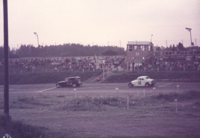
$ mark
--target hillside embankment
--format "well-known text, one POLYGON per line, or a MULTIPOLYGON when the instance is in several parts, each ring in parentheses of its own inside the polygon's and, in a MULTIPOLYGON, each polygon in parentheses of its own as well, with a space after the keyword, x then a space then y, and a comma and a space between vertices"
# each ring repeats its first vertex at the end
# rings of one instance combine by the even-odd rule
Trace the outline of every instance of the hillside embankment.
MULTIPOLYGON (((9 74, 9 83, 12 84, 34 84, 51 83, 55 83, 59 81, 63 80, 67 77, 76 76, 80 76, 82 81, 85 81, 92 77, 100 75, 101 73, 100 71, 92 72, 77 72, 64 71, 60 72, 36 72, 18 73, 19 74, 13 73, 9 74)), ((0 85, 4 84, 4 75, 2 72, 0 75, 0 85)))
MULTIPOLYGON (((87 80, 90 80, 95 81, 95 78, 101 75, 103 73, 99 71, 95 72, 91 71, 85 72, 74 72, 64 71, 62 72, 35 72, 12 74, 11 72, 9 79, 10 84, 34 84, 51 83, 55 83, 59 81, 63 80, 67 77, 74 76, 80 76, 82 81, 87 83, 92 82, 87 80)), ((168 72, 148 72, 141 71, 137 72, 130 72, 116 73, 112 73, 112 75, 108 76, 105 80, 100 82, 107 83, 125 83, 135 79, 140 76, 149 76, 149 77, 157 80, 158 81, 200 81, 200 72, 178 72, 180 71, 174 72, 176 71, 168 72)), ((4 75, 2 72, 0 75, 0 85, 4 85, 4 75)))
POLYGON ((149 77, 154 79, 158 81, 200 81, 200 72, 195 71, 187 72, 174 71, 170 72, 156 72, 150 71, 148 72, 141 71, 137 72, 133 72, 117 73, 112 74, 112 76, 110 76, 105 80, 102 82, 107 83, 122 83, 129 82, 135 79, 140 76, 149 76, 149 77))

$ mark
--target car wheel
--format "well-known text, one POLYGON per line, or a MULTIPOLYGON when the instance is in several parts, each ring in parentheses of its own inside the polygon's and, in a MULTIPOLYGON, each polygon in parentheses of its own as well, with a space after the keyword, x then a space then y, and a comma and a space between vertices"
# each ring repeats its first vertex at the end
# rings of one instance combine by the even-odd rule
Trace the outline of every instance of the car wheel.
POLYGON ((56 84, 56 87, 59 88, 61 87, 60 84, 56 84))
POLYGON ((146 82, 145 87, 149 87, 150 85, 151 84, 147 83, 146 82))
POLYGON ((130 82, 128 85, 129 88, 132 88, 133 86, 132 82, 131 84, 130 82))
POLYGON ((77 85, 78 84, 74 83, 73 82, 72 87, 77 87, 77 85))

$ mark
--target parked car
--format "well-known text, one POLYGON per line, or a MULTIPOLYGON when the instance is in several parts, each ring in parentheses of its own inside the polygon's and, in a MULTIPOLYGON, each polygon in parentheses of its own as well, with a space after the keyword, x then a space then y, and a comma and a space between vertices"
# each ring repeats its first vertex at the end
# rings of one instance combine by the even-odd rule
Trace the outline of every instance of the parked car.
POLYGON ((147 76, 141 76, 139 77, 135 80, 131 81, 128 85, 128 87, 131 87, 129 88, 136 86, 143 86, 147 87, 154 86, 156 82, 155 81, 154 79, 151 79, 147 76))
POLYGON ((101 81, 103 79, 101 78, 96 78, 96 81, 101 81))
POLYGON ((56 87, 58 88, 63 87, 79 87, 81 84, 82 86, 82 84, 81 80, 79 76, 74 76, 76 77, 68 77, 64 79, 66 80, 62 81, 58 81, 60 82, 56 83, 56 87))

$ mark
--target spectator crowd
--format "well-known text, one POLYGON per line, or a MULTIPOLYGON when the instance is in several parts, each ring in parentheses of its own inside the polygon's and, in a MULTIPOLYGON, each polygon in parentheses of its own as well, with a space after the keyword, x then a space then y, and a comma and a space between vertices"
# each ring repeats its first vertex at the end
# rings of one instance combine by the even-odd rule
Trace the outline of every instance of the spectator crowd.
MULTIPOLYGON (((60 71, 64 70, 77 71, 92 71, 101 69, 105 64, 110 65, 110 67, 115 68, 122 62, 124 61, 125 57, 126 56, 90 56, 86 57, 63 57, 35 58, 17 58, 9 59, 9 64, 12 72, 20 72, 41 71, 60 71)), ((3 65, 3 61, 4 60, 0 61, 0 65, 3 65)))
POLYGON ((200 71, 200 57, 198 56, 188 56, 180 58, 166 57, 151 57, 145 58, 145 59, 141 64, 135 63, 134 64, 134 60, 131 64, 133 64, 129 66, 130 69, 135 70, 149 70, 166 71, 200 71))
MULTIPOLYGON (((37 72, 44 71, 48 72, 53 71, 60 71, 64 70, 75 71, 91 71, 100 70, 106 66, 107 70, 108 68, 114 71, 123 71, 127 70, 127 66, 129 71, 137 71, 135 70, 142 71, 148 71, 152 70, 159 71, 200 71, 200 56, 188 56, 180 58, 166 57, 154 57, 156 56, 147 57, 140 63, 137 62, 133 60, 127 64, 126 56, 89 56, 87 57, 48 57, 41 58, 43 57, 35 58, 17 58, 9 59, 10 71, 11 72, 15 73, 20 72, 37 72)), ((4 71, 1 69, 3 65, 3 60, 0 60, 0 71, 4 71)))

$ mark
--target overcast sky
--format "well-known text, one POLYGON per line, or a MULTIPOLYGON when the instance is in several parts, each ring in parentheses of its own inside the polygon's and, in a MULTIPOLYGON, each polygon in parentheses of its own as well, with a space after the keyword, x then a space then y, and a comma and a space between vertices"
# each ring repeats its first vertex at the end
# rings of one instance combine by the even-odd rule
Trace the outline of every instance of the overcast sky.
MULTIPOLYGON (((8 0, 8 6, 9 38, 9 45, 16 48, 23 44, 31 44, 37 47, 37 38, 33 31, 38 33, 40 45, 55 45, 67 43, 79 43, 85 45, 113 45, 120 46, 125 48, 128 41, 151 41, 151 34, 153 34, 152 41, 155 45, 164 46, 172 44, 177 44, 182 41, 185 47, 190 46, 190 33, 184 28, 187 27, 192 28, 192 37, 194 44, 196 39, 197 45, 200 45, 200 0, 8 0)), ((3 45, 3 1, 0 2, 0 24, 1 28, 0 39, 0 46, 3 45)))

